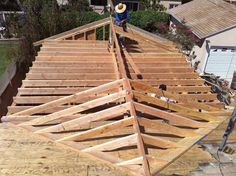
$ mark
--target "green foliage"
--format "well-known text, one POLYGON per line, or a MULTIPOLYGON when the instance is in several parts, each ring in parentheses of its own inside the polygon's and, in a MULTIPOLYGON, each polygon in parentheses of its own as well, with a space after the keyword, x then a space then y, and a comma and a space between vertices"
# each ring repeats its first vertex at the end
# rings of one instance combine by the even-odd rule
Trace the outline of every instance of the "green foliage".
POLYGON ((14 57, 21 68, 23 66, 27 67, 31 64, 35 54, 36 53, 32 44, 34 42, 48 37, 71 29, 94 21, 107 17, 107 15, 101 16, 95 12, 89 11, 91 10, 87 1, 81 0, 70 0, 68 5, 59 7, 56 0, 23 0, 22 3, 25 13, 22 17, 16 14, 8 17, 7 22, 9 38, 11 34, 15 34, 16 37, 22 38, 21 43, 20 41, 19 51, 14 52, 14 57))
POLYGON ((168 14, 164 12, 160 12, 152 10, 145 10, 147 11, 142 11, 130 12, 130 18, 129 23, 141 28, 148 31, 154 31, 156 30, 156 26, 160 23, 164 22, 168 22, 169 16, 168 14))
POLYGON ((169 25, 167 24, 162 24, 158 26, 158 29, 157 33, 170 40, 176 43, 181 50, 189 52, 192 50, 193 46, 199 42, 199 41, 196 36, 192 33, 192 31, 183 25, 176 25, 178 26, 172 25, 172 30, 169 30, 169 25))
POLYGON ((17 47, 17 45, 15 44, 0 44, 0 54, 1 52, 0 57, 0 78, 1 76, 5 71, 7 67, 11 62, 11 55, 10 55, 17 47))
POLYGON ((141 5, 146 9, 144 10, 150 10, 161 11, 165 11, 166 9, 161 3, 160 5, 160 0, 141 0, 141 3, 140 1, 141 5))

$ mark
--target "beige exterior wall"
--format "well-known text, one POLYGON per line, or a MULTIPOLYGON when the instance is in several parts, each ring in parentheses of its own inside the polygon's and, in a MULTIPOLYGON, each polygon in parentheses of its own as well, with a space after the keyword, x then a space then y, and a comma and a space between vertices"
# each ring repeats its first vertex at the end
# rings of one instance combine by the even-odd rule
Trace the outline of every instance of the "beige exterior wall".
POLYGON ((181 5, 182 4, 181 0, 177 1, 165 0, 161 0, 160 3, 161 4, 167 9, 169 9, 171 3, 172 4, 181 5))
POLYGON ((236 27, 234 27, 234 28, 220 33, 210 37, 206 38, 202 46, 201 47, 195 46, 193 49, 194 52, 197 57, 192 61, 193 63, 191 64, 194 64, 194 62, 200 61, 197 72, 202 73, 204 70, 206 58, 208 57, 208 53, 207 48, 209 49, 211 46, 228 47, 235 47, 236 45, 236 27), (208 45, 207 42, 207 41, 209 41, 208 45))

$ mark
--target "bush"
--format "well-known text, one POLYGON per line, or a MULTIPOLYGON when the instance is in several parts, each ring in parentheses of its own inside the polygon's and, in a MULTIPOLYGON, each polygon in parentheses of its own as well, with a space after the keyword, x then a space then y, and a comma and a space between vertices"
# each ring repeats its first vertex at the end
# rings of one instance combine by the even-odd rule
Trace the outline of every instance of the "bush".
POLYGON ((130 12, 130 18, 129 23, 141 28, 148 31, 152 32, 156 30, 159 23, 168 22, 169 16, 167 13, 163 12, 156 11, 152 10, 145 10, 147 11, 142 11, 130 12))
POLYGON ((193 46, 199 42, 199 39, 194 35, 190 29, 182 25, 177 25, 179 26, 172 26, 173 29, 171 30, 167 33, 163 35, 166 38, 178 44, 180 49, 184 51, 190 52, 192 50, 193 46))

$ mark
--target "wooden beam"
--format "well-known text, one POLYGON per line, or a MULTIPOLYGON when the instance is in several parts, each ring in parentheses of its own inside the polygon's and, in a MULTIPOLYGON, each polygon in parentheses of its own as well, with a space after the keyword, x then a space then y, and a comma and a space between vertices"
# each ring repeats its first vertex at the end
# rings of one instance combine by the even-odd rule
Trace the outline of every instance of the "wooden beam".
POLYGON ((134 92, 134 94, 135 98, 139 101, 143 101, 149 103, 151 103, 155 105, 163 107, 168 109, 182 113, 182 114, 191 116, 196 117, 203 120, 210 121, 219 121, 219 122, 223 120, 223 118, 215 117, 205 113, 201 113, 191 110, 193 109, 186 108, 183 106, 179 105, 176 103, 166 102, 161 100, 157 98, 152 97, 142 93, 138 92, 134 92))
POLYGON ((96 145, 92 147, 82 150, 82 151, 86 152, 93 151, 110 151, 120 148, 124 147, 129 146, 137 145, 137 134, 133 134, 131 135, 114 140, 98 145, 96 145))
POLYGON ((25 115, 30 115, 41 112, 42 111, 46 109, 48 109, 59 106, 63 104, 69 103, 70 102, 74 102, 91 94, 96 94, 100 92, 121 86, 123 82, 123 80, 119 80, 99 86, 82 92, 80 92, 70 96, 64 97, 60 99, 53 101, 47 103, 42 105, 25 110, 14 114, 12 114, 12 116, 25 115))
MULTIPOLYGON (((59 132, 66 131, 75 130, 75 128, 79 129, 82 125, 92 123, 90 122, 96 121, 112 119, 113 118, 122 115, 127 111, 128 111, 130 106, 129 103, 127 103, 113 107, 100 111, 86 115, 83 116, 54 126, 42 129, 43 130, 36 131, 36 133, 55 132, 59 132)), ((79 137, 84 138, 82 137, 86 137, 86 135, 91 135, 95 134, 92 132, 97 131, 101 133, 105 132, 105 131, 110 129, 109 127, 111 126, 107 125, 103 125, 105 126, 104 128, 100 127, 87 131, 83 133, 75 134, 71 136, 66 137, 58 140, 58 141, 69 140, 73 140, 80 139, 79 137)), ((125 122, 122 122, 117 124, 121 124, 120 125, 124 123, 125 122)), ((114 126, 118 125, 116 124, 116 122, 114 126)))
POLYGON ((124 53, 125 57, 131 66, 137 76, 137 78, 140 78, 142 75, 139 69, 135 63, 132 58, 127 51, 124 51, 124 53))
POLYGON ((190 137, 200 135, 191 130, 187 130, 176 127, 163 122, 159 122, 154 120, 150 120, 145 118, 139 118, 138 120, 140 125, 145 127, 148 128, 154 129, 165 133, 170 134, 181 137, 190 137))
POLYGON ((219 109, 211 106, 199 103, 195 101, 194 103, 190 98, 190 100, 186 98, 184 99, 180 98, 183 96, 181 95, 177 95, 170 92, 161 90, 157 88, 151 86, 147 84, 140 82, 131 80, 131 86, 136 90, 141 90, 146 92, 147 93, 154 93, 158 95, 159 96, 167 97, 168 98, 173 99, 181 103, 182 102, 192 106, 196 108, 201 109, 208 111, 219 111, 219 109))
MULTIPOLYGON (((127 126, 131 125, 133 121, 133 117, 130 117, 128 118, 104 125, 95 128, 84 132, 78 133, 80 134, 75 134, 71 136, 66 137, 58 140, 56 141, 64 141, 68 140, 81 141, 85 139, 88 139, 95 136, 98 136, 105 133, 109 132, 113 130, 120 129, 127 126)), ((111 114, 110 114, 111 117, 115 115, 111 114)), ((100 117, 99 121, 101 119, 100 117)), ((124 114, 124 111, 123 112, 124 114)))
POLYGON ((137 165, 142 164, 143 161, 143 157, 138 157, 127 161, 123 161, 116 164, 119 166, 128 165, 137 165))
MULTIPOLYGON (((60 118, 69 115, 73 115, 73 114, 81 112, 107 103, 113 102, 120 99, 125 97, 126 93, 125 91, 121 91, 123 92, 116 93, 103 97, 93 100, 86 102, 82 104, 71 107, 61 111, 56 112, 52 114, 45 116, 40 117, 42 118, 37 119, 24 123, 20 124, 21 126, 24 125, 37 125, 44 124, 47 122, 49 122, 60 118)), ((14 118, 14 116, 11 117, 14 118)))
MULTIPOLYGON (((126 100, 127 101, 131 102, 131 107, 130 112, 131 116, 137 117, 136 116, 136 114, 133 103, 132 102, 133 97, 131 89, 130 83, 127 76, 127 70, 126 72, 124 61, 122 57, 120 48, 118 40, 116 35, 116 31, 114 26, 112 17, 110 15, 110 26, 112 31, 113 37, 113 41, 114 41, 116 46, 116 50, 117 58, 122 78, 126 78, 125 79, 123 84, 126 91, 127 91, 126 100)), ((144 171, 147 176, 151 176, 151 174, 148 161, 146 157, 146 154, 147 150, 145 150, 145 147, 142 139, 140 130, 139 125, 137 119, 134 120, 133 128, 135 133, 137 133, 137 145, 139 154, 143 157, 143 165, 144 171)))
POLYGON ((188 118, 182 116, 167 112, 168 111, 163 111, 156 108, 151 107, 146 105, 140 104, 142 103, 137 103, 135 102, 134 104, 137 111, 151 115, 155 117, 161 118, 169 121, 170 123, 171 124, 179 126, 182 126, 196 128, 203 128, 207 127, 207 124, 202 122, 198 122, 188 118))
POLYGON ((154 137, 149 135, 143 134, 141 134, 143 140, 145 144, 151 145, 159 148, 165 148, 163 149, 173 148, 177 148, 182 147, 182 146, 176 143, 157 137, 154 137))

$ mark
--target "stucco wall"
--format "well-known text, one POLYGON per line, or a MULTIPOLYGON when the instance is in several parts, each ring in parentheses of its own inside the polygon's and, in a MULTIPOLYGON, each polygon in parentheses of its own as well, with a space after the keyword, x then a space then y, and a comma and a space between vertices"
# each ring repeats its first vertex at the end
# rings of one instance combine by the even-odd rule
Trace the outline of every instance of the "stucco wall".
POLYGON ((206 38, 203 43, 202 46, 195 46, 193 50, 195 52, 196 58, 193 62, 200 61, 200 63, 198 67, 198 72, 201 73, 204 71, 205 62, 207 57, 208 57, 209 48, 213 46, 224 47, 235 47, 236 45, 236 27, 233 28, 229 30, 225 31, 210 37, 206 38), (208 40, 209 42, 209 43, 207 42, 208 40))

